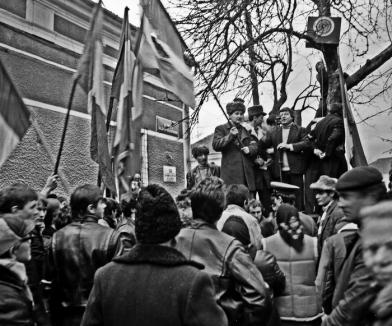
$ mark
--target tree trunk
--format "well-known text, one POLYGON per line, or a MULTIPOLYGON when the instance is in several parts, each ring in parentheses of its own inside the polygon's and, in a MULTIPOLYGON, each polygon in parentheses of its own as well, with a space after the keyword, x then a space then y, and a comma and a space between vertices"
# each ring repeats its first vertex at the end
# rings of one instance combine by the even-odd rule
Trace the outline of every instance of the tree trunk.
MULTIPOLYGON (((258 88, 258 82, 256 68, 255 64, 256 62, 256 58, 254 50, 253 45, 248 49, 248 53, 250 61, 249 65, 250 67, 250 73, 252 92, 253 105, 258 105, 260 104, 258 88)), ((246 9, 245 14, 245 19, 247 35, 249 40, 253 40, 252 25, 251 18, 249 13, 246 9)))

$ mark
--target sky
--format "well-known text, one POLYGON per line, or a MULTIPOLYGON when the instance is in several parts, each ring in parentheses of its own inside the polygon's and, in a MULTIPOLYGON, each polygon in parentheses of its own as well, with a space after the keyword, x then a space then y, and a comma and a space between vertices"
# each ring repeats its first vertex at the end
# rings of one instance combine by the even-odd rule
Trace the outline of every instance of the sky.
MULTIPOLYGON (((370 163, 381 157, 391 156, 392 154, 386 152, 392 148, 392 116, 391 111, 383 113, 365 121, 366 122, 360 122, 364 119, 380 111, 392 106, 392 98, 384 98, 373 102, 372 105, 358 107, 354 107, 354 114, 358 127, 365 153, 369 163, 370 163), (381 138, 391 139, 391 142, 382 141, 381 138)), ((215 127, 220 124, 225 122, 225 118, 219 108, 215 101, 212 99, 204 104, 200 112, 199 123, 194 129, 191 136, 191 141, 193 142, 206 136, 213 132, 215 127)), ((140 21, 140 13, 139 0, 103 0, 103 6, 107 9, 122 17, 125 6, 129 7, 129 16, 131 24, 139 27, 140 21)), ((293 96, 298 93, 308 81, 303 78, 300 67, 305 67, 305 59, 297 58, 294 68, 294 73, 291 78, 288 87, 289 98, 285 105, 289 106, 293 100, 293 96)), ((269 112, 272 107, 272 96, 266 91, 260 88, 260 102, 263 106, 265 111, 269 112)), ((349 56, 343 55, 341 57, 342 65, 349 74, 359 67, 358 62, 352 62, 349 56)), ((321 57, 321 53, 315 55, 311 50, 306 48, 303 41, 303 46, 302 57, 308 57, 313 54, 312 62, 316 63, 321 57)), ((309 110, 302 115, 304 125, 313 118, 314 111, 309 110)), ((223 108, 235 95, 231 94, 220 98, 223 108)), ((376 44, 373 49, 374 54, 378 53, 386 44, 376 44)), ((392 59, 384 65, 392 68, 392 59)), ((247 105, 251 105, 250 97, 245 99, 247 105)), ((363 64, 367 58, 362 58, 363 64)))

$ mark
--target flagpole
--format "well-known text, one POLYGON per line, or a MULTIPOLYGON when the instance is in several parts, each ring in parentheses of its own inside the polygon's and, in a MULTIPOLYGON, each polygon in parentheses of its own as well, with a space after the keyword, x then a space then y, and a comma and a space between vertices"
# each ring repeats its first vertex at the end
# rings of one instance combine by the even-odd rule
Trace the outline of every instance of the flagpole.
POLYGON ((72 105, 74 95, 76 88, 76 86, 80 76, 77 76, 77 77, 73 79, 73 82, 69 98, 67 109, 67 111, 64 123, 62 135, 59 148, 57 155, 57 156, 54 169, 54 174, 58 174, 58 170, 60 162, 62 152, 65 140, 65 137, 69 120, 70 113, 72 105))

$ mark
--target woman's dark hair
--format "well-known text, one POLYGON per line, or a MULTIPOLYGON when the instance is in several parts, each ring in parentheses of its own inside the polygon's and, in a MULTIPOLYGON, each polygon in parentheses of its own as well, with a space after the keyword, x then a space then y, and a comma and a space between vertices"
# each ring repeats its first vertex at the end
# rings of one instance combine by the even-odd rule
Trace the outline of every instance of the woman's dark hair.
POLYGON ((95 185, 89 184, 84 185, 80 186, 75 189, 71 196, 70 203, 71 208, 72 216, 75 219, 82 217, 87 214, 87 209, 89 205, 96 207, 98 203, 102 198, 101 192, 100 188, 95 185))
POLYGON ((219 178, 215 177, 207 177, 196 185, 190 195, 192 212, 194 219, 200 219, 207 222, 212 224, 219 220, 223 211, 225 205, 224 184, 223 180, 219 178))

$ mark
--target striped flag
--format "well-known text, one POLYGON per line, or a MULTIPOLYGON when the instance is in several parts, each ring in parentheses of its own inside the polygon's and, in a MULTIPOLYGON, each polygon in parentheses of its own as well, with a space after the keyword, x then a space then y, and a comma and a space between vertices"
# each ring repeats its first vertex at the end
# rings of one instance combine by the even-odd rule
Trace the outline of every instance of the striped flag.
POLYGON ((347 164, 350 168, 361 166, 366 166, 368 165, 367 161, 362 145, 358 130, 352 113, 351 106, 348 99, 347 90, 342 69, 340 64, 339 66, 339 77, 341 89, 342 96, 343 118, 344 127, 345 133, 345 153, 347 164))
POLYGON ((183 47, 180 40, 180 36, 172 21, 159 0, 140 0, 143 11, 141 27, 143 34, 140 43, 140 57, 143 67, 148 68, 155 68, 159 69, 160 77, 162 82, 168 90, 177 95, 183 103, 191 107, 195 107, 195 102, 193 76, 189 68, 185 63, 183 57, 183 47))
POLYGON ((128 17, 128 8, 125 8, 122 31, 119 58, 117 66, 113 77, 112 88, 112 95, 117 101, 117 115, 116 119, 117 125, 113 145, 113 152, 115 159, 115 169, 116 179, 118 183, 119 195, 129 191, 129 182, 128 178, 132 177, 135 173, 140 173, 141 165, 141 143, 140 138, 142 118, 142 107, 143 77, 142 70, 134 51, 132 51, 131 32, 128 17))
POLYGON ((3 164, 22 138, 31 124, 30 114, 22 99, 19 95, 1 61, 0 62, 0 166, 3 164))
POLYGON ((111 160, 109 154, 106 125, 105 123, 107 113, 105 105, 103 83, 103 52, 102 37, 103 15, 101 1, 96 6, 94 14, 91 23, 89 31, 86 38, 84 51, 79 61, 78 69, 74 77, 82 88, 88 94, 88 111, 91 115, 91 131, 90 154, 92 160, 98 163, 103 182, 108 189, 116 194, 116 189, 111 166, 111 160))

